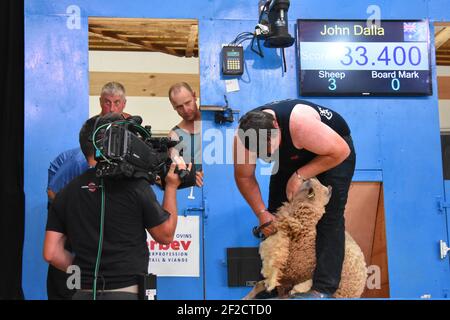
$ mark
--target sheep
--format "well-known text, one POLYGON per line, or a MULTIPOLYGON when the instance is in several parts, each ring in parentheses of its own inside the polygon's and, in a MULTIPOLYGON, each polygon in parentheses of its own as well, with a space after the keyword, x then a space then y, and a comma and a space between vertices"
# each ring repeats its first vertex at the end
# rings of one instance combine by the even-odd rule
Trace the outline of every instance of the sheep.
MULTIPOLYGON (((312 278, 316 263, 315 243, 316 239, 316 226, 325 212, 325 207, 331 196, 331 187, 325 187, 314 177, 306 181, 290 202, 284 203, 277 211, 277 218, 274 222, 277 232, 269 237, 260 244, 259 252, 262 260, 262 272, 263 278, 244 299, 251 299, 264 290, 269 291, 276 289, 280 298, 285 298, 294 294, 308 291, 312 285, 312 278)), ((335 298, 356 298, 361 296, 365 288, 367 272, 364 256, 360 248, 346 231, 345 238, 345 253, 340 284, 334 295, 335 298)))

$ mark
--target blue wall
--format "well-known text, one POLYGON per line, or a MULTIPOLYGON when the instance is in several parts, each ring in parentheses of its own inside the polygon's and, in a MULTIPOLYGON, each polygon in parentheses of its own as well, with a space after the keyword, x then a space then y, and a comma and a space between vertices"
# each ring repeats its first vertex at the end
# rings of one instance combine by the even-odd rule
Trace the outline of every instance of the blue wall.
MULTIPOLYGON (((25 168, 26 222, 23 285, 27 299, 45 299, 46 265, 42 259, 42 245, 46 219, 46 198, 45 194, 48 163, 61 151, 76 146, 78 130, 88 115, 88 42, 87 17, 92 16, 162 18, 195 18, 199 20, 201 104, 223 104, 225 85, 220 73, 219 53, 222 43, 227 43, 240 32, 253 30, 257 16, 257 0, 222 0, 194 1, 166 0, 155 5, 150 1, 134 0, 125 5, 123 1, 77 0, 67 1, 25 0, 25 168), (81 28, 72 30, 66 27, 67 18, 66 7, 77 4, 81 9, 81 28)), ((424 294, 442 298, 450 283, 449 261, 439 259, 438 240, 448 240, 445 215, 438 212, 436 198, 444 195, 440 149, 435 67, 433 67, 433 96, 421 98, 320 98, 310 99, 340 112, 348 120, 352 130, 358 155, 356 181, 382 181, 384 186, 387 242, 391 298, 417 298, 424 294)), ((248 292, 247 288, 228 288, 226 276, 226 247, 257 246, 257 241, 251 236, 251 228, 256 221, 234 185, 232 165, 205 165, 205 181, 204 194, 209 206, 209 215, 205 223, 205 279, 207 299, 238 299, 248 292)), ((239 81, 241 91, 227 94, 231 107, 244 113, 254 107, 272 100, 298 97, 295 46, 285 50, 289 70, 283 74, 279 50, 263 49, 266 57, 262 59, 246 49, 246 71, 239 81)), ((292 0, 289 12, 290 30, 294 34, 295 19, 302 18, 367 19, 366 9, 373 1, 292 0)), ((429 18, 431 22, 450 19, 450 0, 380 0, 377 4, 381 9, 381 19, 414 19, 429 18)), ((236 123, 219 127, 214 123, 212 113, 203 112, 204 130, 214 128, 223 131, 235 128, 236 123)), ((263 195, 267 194, 267 177, 260 177, 263 195)))

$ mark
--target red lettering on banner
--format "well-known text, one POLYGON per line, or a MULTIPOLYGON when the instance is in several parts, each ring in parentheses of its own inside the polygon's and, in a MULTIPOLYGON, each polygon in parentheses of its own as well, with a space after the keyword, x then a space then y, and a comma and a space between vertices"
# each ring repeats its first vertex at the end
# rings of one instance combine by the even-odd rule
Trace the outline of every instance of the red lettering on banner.
POLYGON ((170 248, 170 244, 166 245, 162 244, 160 244, 159 247, 160 250, 168 250, 170 248))
POLYGON ((188 241, 184 242, 186 241, 181 241, 181 246, 182 244, 183 249, 187 251, 191 243, 191 241, 188 241))
POLYGON ((180 250, 180 243, 182 248, 182 249, 186 251, 188 250, 192 241, 174 241, 172 242, 168 245, 160 244, 157 242, 153 240, 151 240, 148 244, 150 250, 161 250, 165 251, 171 249, 176 251, 180 250))

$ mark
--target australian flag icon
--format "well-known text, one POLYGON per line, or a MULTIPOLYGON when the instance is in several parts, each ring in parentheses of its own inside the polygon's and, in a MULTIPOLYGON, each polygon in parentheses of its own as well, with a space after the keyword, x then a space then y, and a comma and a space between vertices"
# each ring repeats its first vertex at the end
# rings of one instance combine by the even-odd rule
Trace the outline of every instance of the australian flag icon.
POLYGON ((407 42, 427 41, 428 32, 427 23, 425 22, 405 22, 404 21, 403 26, 404 41, 407 42))

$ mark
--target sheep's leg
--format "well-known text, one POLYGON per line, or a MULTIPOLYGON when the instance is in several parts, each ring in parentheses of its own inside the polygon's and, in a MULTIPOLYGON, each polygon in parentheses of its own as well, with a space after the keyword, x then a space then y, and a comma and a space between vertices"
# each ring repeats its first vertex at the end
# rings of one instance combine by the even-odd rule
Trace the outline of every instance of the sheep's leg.
POLYGON ((263 279, 262 281, 257 282, 255 286, 253 288, 243 299, 243 300, 247 300, 254 299, 258 293, 259 294, 261 292, 266 290, 263 279))
POLYGON ((302 293, 306 292, 310 290, 312 286, 312 279, 309 279, 294 286, 290 292, 289 295, 292 295, 296 293, 302 293))
POLYGON ((265 279, 266 290, 270 291, 281 284, 279 282, 279 278, 282 268, 284 267, 289 255, 289 237, 279 230, 278 232, 272 235, 265 240, 261 243, 259 251, 262 259, 263 264, 262 269, 262 274, 265 279))
POLYGON ((277 289, 278 297, 281 299, 287 298, 289 295, 289 294, 291 287, 278 286, 276 289, 277 289))

